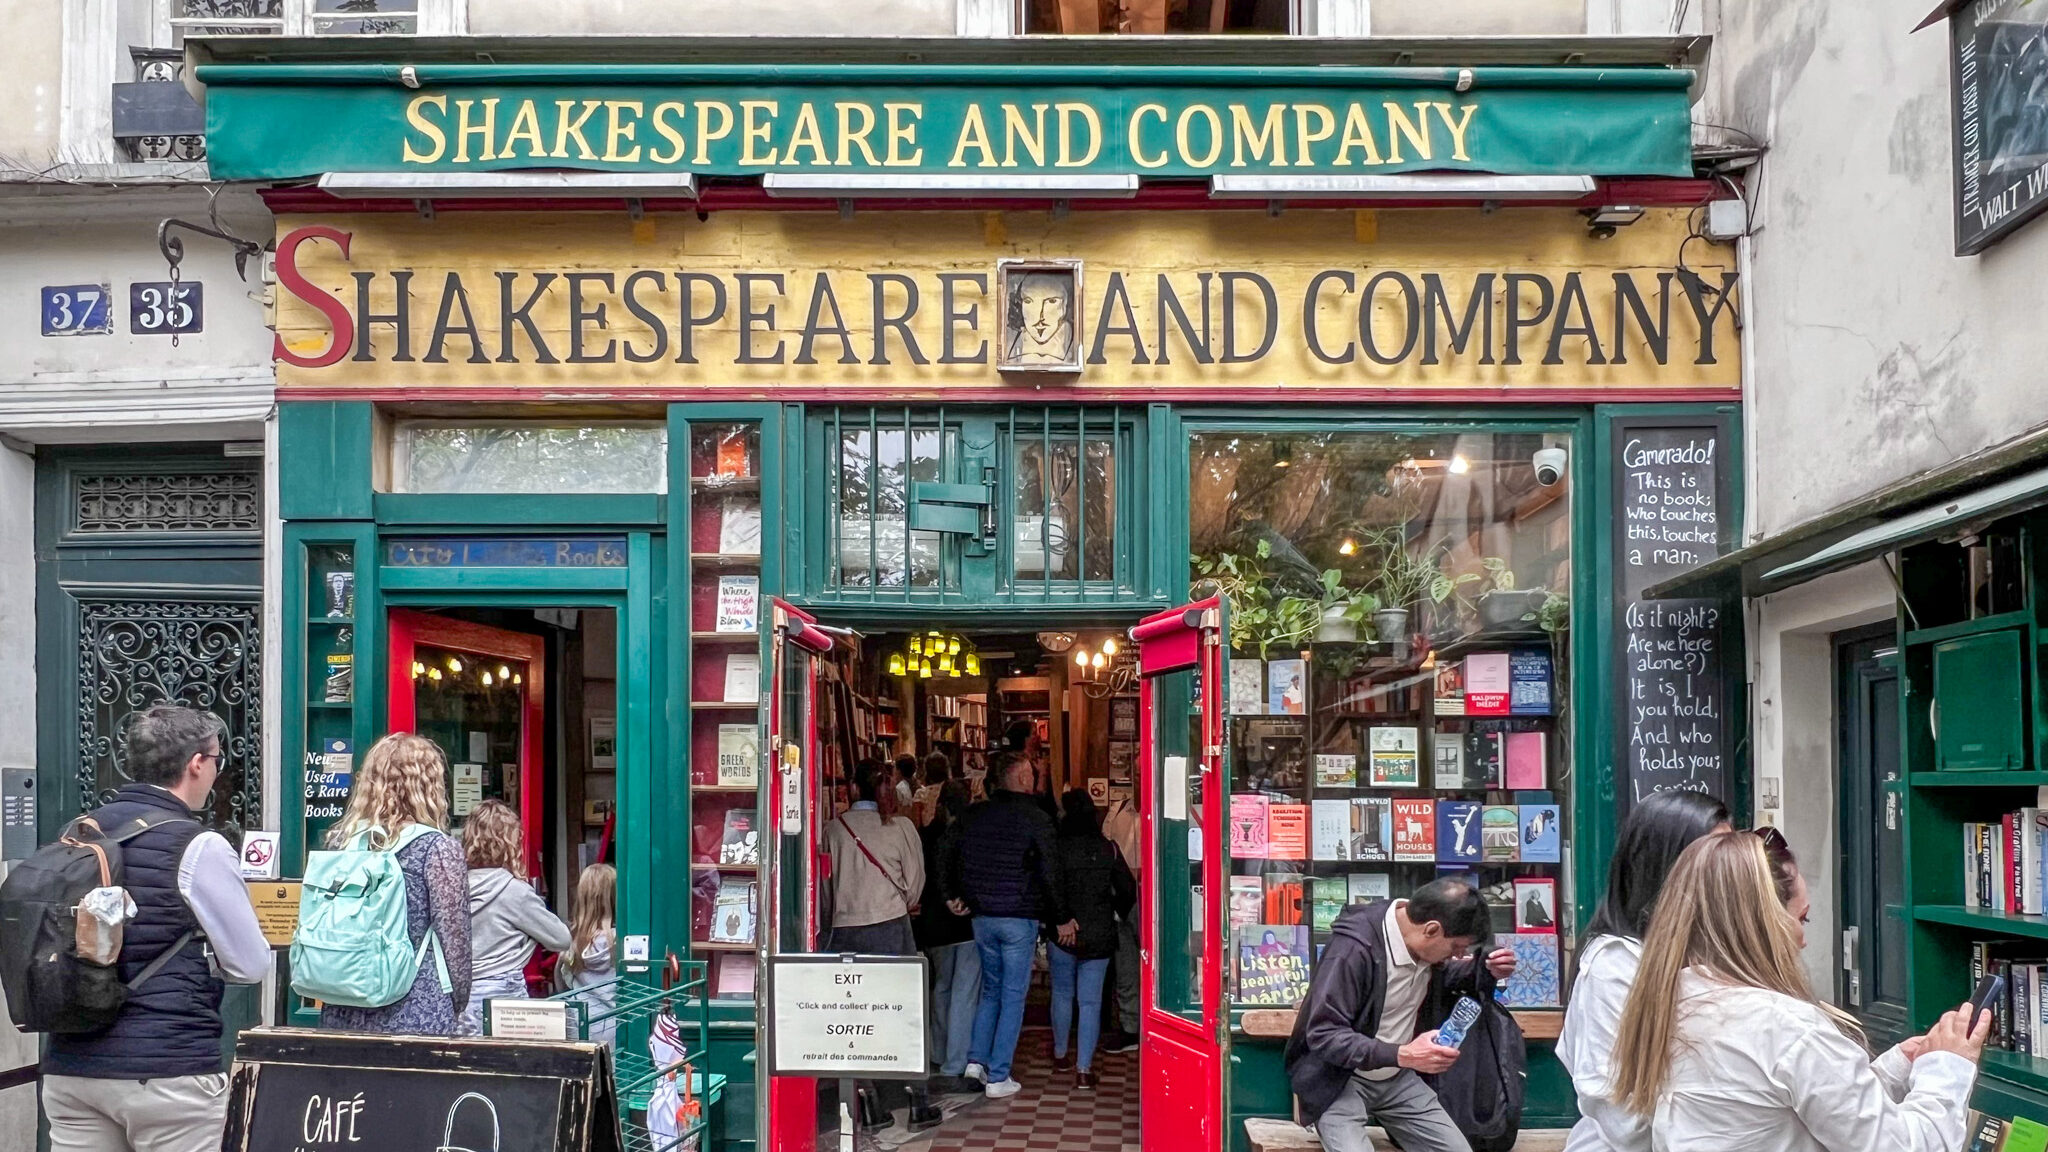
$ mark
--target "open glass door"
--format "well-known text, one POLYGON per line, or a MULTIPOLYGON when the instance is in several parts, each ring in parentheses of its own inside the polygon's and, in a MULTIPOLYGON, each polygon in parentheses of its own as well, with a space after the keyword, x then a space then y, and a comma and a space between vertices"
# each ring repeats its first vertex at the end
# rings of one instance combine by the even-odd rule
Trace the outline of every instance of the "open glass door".
POLYGON ((1223 976, 1225 961, 1223 839, 1225 795, 1223 705, 1225 687, 1223 602, 1210 598, 1148 617, 1132 630, 1142 682, 1140 697, 1140 808, 1147 861, 1141 883, 1142 945, 1141 1146, 1145 1152, 1222 1148, 1225 1116, 1223 1070, 1227 1037, 1223 976))
MULTIPOLYGON (((763 852, 763 893, 773 893, 774 914, 762 917, 756 1054, 765 1061, 773 998, 771 955, 812 953, 819 938, 820 855, 816 831, 832 818, 830 799, 819 786, 816 659, 833 647, 830 637, 816 626, 815 618, 777 599, 772 602, 773 695, 768 744, 773 770, 763 775, 760 810, 774 814, 773 850, 763 852)), ((819 1125, 815 1079, 772 1076, 763 1068, 768 1090, 760 1094, 759 1131, 768 1132, 768 1152, 814 1152, 819 1125)))
POLYGON ((452 768, 451 818, 460 820, 484 800, 500 799, 519 812, 524 826, 528 875, 543 876, 540 847, 546 842, 543 748, 546 671, 545 641, 540 637, 430 613, 393 608, 388 615, 388 731, 415 731, 441 746, 452 768))

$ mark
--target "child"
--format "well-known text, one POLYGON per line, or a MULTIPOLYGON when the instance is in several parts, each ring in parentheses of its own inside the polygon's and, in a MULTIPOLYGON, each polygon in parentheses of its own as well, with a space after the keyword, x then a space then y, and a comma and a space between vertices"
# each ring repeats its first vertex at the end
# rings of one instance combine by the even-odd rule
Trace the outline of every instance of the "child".
POLYGON ((590 1023, 587 1039, 610 1044, 616 1022, 598 1018, 611 1011, 615 1002, 613 955, 616 875, 614 867, 599 863, 585 868, 578 878, 570 928, 571 943, 558 966, 569 989, 593 989, 577 997, 587 1003, 586 1018, 590 1023))
POLYGON ((518 815, 505 803, 491 799, 472 811, 461 833, 469 870, 467 879, 473 977, 468 1005, 461 1022, 461 1034, 481 1035, 486 998, 523 999, 527 994, 523 971, 536 946, 558 953, 571 946, 571 933, 524 877, 522 833, 518 815))

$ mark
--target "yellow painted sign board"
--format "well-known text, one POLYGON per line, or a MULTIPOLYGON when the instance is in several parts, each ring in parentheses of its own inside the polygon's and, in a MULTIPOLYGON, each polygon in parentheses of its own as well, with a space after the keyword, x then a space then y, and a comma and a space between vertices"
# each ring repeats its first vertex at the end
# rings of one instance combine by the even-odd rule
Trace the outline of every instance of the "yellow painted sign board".
POLYGON ((1603 240, 1571 209, 1470 209, 1356 212, 1348 210, 1229 211, 925 212, 855 213, 740 211, 653 215, 637 222, 614 212, 290 215, 279 219, 276 353, 280 391, 305 398, 541 398, 1004 399, 1012 396, 1147 399, 1703 399, 1739 391, 1738 288, 1731 249, 1687 240, 1687 211, 1661 208, 1603 240))
POLYGON ((268 943, 274 948, 284 948, 290 945, 299 921, 301 881, 253 880, 247 882, 249 896, 261 929, 268 943))

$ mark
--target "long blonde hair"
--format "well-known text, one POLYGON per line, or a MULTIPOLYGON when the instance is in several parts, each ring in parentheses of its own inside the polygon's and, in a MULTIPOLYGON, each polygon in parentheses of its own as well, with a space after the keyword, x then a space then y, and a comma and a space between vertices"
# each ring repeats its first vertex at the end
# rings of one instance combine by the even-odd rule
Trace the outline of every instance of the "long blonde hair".
POLYGON ((586 867, 578 877, 571 920, 572 946, 562 960, 572 972, 581 969, 585 952, 594 939, 613 925, 616 888, 616 872, 611 865, 599 863, 586 867))
POLYGON ((374 828, 371 847, 378 847, 396 837, 405 824, 416 823, 446 832, 448 771, 445 755, 432 740, 416 734, 396 731, 379 739, 357 765, 352 790, 343 816, 329 833, 330 847, 340 847, 356 834, 374 828))
POLYGON ((1641 963, 1621 1018, 1611 1061, 1616 1073, 1614 1095, 1624 1109, 1650 1118, 1669 1075, 1676 1042, 1679 980, 1682 970, 1693 967, 1719 983, 1770 990, 1815 1006, 1849 1038, 1864 1044, 1864 1035, 1851 1016, 1814 998, 1802 961, 1794 922, 1780 899, 1763 841, 1751 835, 1707 835, 1689 845, 1676 862, 1661 892, 1645 941, 1641 963))
POLYGON ((464 821, 461 838, 468 867, 472 869, 503 868, 517 878, 525 879, 523 840, 523 829, 518 816, 508 804, 498 800, 488 800, 477 806, 464 821))

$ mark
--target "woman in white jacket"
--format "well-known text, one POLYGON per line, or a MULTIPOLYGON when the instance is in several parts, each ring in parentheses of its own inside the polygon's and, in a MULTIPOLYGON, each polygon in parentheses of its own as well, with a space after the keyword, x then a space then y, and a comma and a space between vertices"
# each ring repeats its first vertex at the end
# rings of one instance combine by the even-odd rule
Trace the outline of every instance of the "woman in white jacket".
POLYGON ((1854 1019, 1813 997, 1802 963, 1795 920, 1785 907, 1788 885, 1772 867, 1762 840, 1745 834, 1697 839, 1682 855, 1666 880, 1615 1042, 1614 1100, 1649 1123, 1655 1152, 1867 1152, 1959 1152, 1965 1142, 1968 1101, 1990 1020, 1987 1013, 1971 1028, 1968 1003, 1942 1017, 1936 1027, 1871 1061, 1854 1019))
POLYGON ((1622 1009, 1635 977, 1651 915, 1670 869, 1687 846, 1703 836, 1729 831, 1729 812, 1721 802, 1703 793, 1679 790, 1652 794, 1634 807, 1622 825, 1609 866, 1607 887, 1590 923, 1556 1052, 1574 1082, 1581 1118, 1568 1135, 1564 1152, 1649 1152, 1648 1123, 1614 1103, 1612 1053, 1622 1009))

